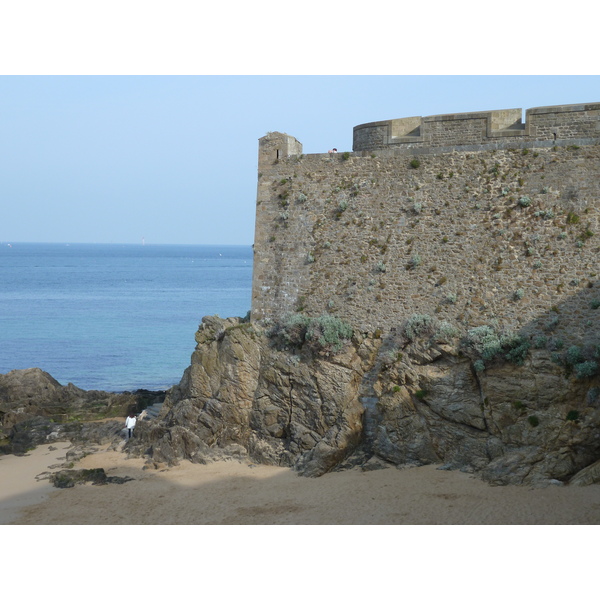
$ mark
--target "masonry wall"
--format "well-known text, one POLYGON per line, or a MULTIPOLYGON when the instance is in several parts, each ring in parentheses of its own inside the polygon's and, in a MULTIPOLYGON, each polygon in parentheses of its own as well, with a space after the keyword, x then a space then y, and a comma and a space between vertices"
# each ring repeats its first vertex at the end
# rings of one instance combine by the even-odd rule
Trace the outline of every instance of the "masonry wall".
POLYGON ((600 103, 581 104, 531 108, 526 111, 526 120, 522 123, 522 109, 514 109, 404 118, 357 125, 353 131, 353 151, 364 152, 375 150, 392 149, 396 152, 430 152, 436 149, 449 149, 453 147, 468 146, 470 150, 499 147, 524 147, 531 142, 545 142, 549 145, 557 141, 579 139, 588 142, 600 136, 600 103))
MULTIPOLYGON (((549 331, 567 342, 600 338, 600 277, 600 146, 596 143, 580 146, 559 141, 557 145, 535 148, 445 152, 415 156, 391 151, 308 155, 294 154, 275 160, 268 151, 259 156, 252 318, 279 320, 296 311, 316 317, 325 313, 338 315, 361 331, 391 330, 413 314, 430 314, 464 328, 496 323, 529 333, 549 331)), ((270 134, 272 141, 289 137, 282 134, 270 134)), ((302 147, 293 137, 291 141, 296 153, 302 147)))

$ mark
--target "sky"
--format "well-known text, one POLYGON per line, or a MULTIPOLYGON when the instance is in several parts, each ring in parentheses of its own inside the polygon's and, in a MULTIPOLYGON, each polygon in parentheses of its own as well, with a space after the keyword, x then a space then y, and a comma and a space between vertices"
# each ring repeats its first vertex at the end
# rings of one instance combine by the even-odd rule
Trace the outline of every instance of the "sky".
POLYGON ((352 149, 352 127, 363 123, 403 117, 600 101, 596 20, 583 18, 581 10, 565 11, 540 10, 538 3, 504 0, 501 10, 468 0, 393 5, 382 0, 342 5, 306 0, 301 5, 262 0, 251 3, 201 3, 194 0, 29 0, 25 3, 1 3, 0 23, 0 243, 25 242, 167 244, 253 244, 258 142, 268 131, 286 132, 302 142, 304 154, 352 149))
POLYGON ((323 152, 332 147, 351 152, 353 127, 362 123, 403 117, 600 101, 600 76, 358 75, 274 75, 6 75, 0 77, 0 199, 3 215, 0 224, 0 242, 71 242, 179 244, 253 244, 256 191, 258 139, 270 131, 286 132, 301 141, 305 154, 323 152))

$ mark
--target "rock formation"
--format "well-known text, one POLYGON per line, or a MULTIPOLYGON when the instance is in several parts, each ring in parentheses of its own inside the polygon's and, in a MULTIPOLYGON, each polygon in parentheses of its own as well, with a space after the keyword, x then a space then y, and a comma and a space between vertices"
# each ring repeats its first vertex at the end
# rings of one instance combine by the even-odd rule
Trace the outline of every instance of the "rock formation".
POLYGON ((78 444, 66 458, 73 461, 97 444, 112 442, 136 456, 147 456, 149 463, 174 465, 183 458, 198 463, 234 458, 294 468, 302 476, 317 476, 358 465, 365 469, 389 465, 402 467, 429 464, 476 473, 489 483, 539 485, 566 483, 581 485, 600 482, 600 376, 598 365, 600 346, 570 347, 562 352, 550 352, 544 344, 513 333, 480 327, 461 333, 445 322, 426 315, 414 315, 389 333, 352 331, 335 317, 310 318, 297 314, 280 324, 256 323, 237 318, 205 317, 196 335, 197 347, 179 385, 168 390, 159 418, 138 423, 135 437, 126 443, 121 438, 122 420, 100 418, 127 412, 134 402, 138 411, 150 400, 142 394, 112 394, 63 386, 38 368, 0 376, 0 409, 3 421, 3 451, 21 453, 36 445, 67 439, 78 444))
POLYGON ((545 349, 531 349, 521 338, 501 337, 491 353, 489 334, 483 351, 473 340, 432 319, 410 320, 384 339, 379 333, 354 333, 346 338, 327 338, 327 331, 311 332, 312 322, 298 318, 286 327, 270 327, 237 319, 204 318, 196 336, 197 347, 179 385, 170 390, 158 420, 139 424, 137 436, 127 447, 136 455, 146 454, 154 463, 176 464, 181 458, 200 463, 231 457, 246 457, 260 463, 294 467, 301 475, 314 476, 375 459, 403 467, 437 462, 445 468, 475 472, 491 483, 540 485, 562 482, 587 483, 598 481, 596 461, 600 458, 600 379, 597 373, 580 378, 545 349))
POLYGON ((137 413, 150 404, 161 400, 165 393, 140 390, 134 392, 114 393, 82 390, 70 383, 64 387, 50 375, 38 368, 16 370, 0 375, 0 451, 7 453, 21 453, 37 445, 61 440, 84 441, 91 443, 101 443, 115 438, 122 427, 126 414, 133 409, 137 413), (111 417, 118 417, 119 421, 101 421, 111 417))

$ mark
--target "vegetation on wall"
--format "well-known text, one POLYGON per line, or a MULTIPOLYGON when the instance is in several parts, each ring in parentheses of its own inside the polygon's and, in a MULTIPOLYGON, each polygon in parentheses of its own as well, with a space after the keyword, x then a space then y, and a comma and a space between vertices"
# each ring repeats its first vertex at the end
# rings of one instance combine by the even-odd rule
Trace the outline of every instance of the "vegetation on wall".
POLYGON ((337 317, 326 314, 313 318, 299 314, 294 314, 287 317, 272 328, 269 335, 286 346, 299 349, 308 348, 316 353, 327 354, 339 352, 351 339, 353 335, 352 327, 337 317))

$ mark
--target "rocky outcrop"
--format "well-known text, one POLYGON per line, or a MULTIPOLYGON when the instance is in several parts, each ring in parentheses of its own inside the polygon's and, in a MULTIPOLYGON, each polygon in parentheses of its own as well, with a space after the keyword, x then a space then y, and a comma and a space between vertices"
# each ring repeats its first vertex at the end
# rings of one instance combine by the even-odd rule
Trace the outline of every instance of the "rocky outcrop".
POLYGON ((113 410, 125 413, 136 396, 89 392, 61 385, 39 369, 0 376, 0 394, 4 423, 12 423, 3 450, 21 453, 38 444, 68 439, 76 444, 68 459, 75 461, 95 444, 110 442, 136 456, 146 456, 155 467, 185 459, 198 463, 232 459, 249 459, 259 463, 292 467, 304 476, 319 476, 329 472, 359 465, 365 469, 432 464, 473 473, 496 485, 516 484, 529 485, 600 483, 600 376, 598 372, 599 347, 569 348, 562 354, 532 347, 529 340, 513 334, 498 335, 489 328, 481 327, 462 337, 448 324, 417 314, 383 338, 379 332, 350 332, 332 317, 313 320, 298 314, 284 326, 269 326, 240 319, 204 318, 196 335, 197 347, 179 385, 169 390, 157 419, 139 421, 134 438, 126 442, 121 437, 122 419, 97 419, 113 410), (59 418, 63 414, 84 416, 95 410, 93 423, 81 418, 59 418))
MULTIPOLYGON (((499 358, 488 361, 484 370, 452 334, 426 337, 395 332, 384 341, 376 334, 357 333, 335 352, 297 343, 295 333, 283 338, 267 327, 237 319, 204 318, 197 335, 197 348, 180 384, 170 390, 158 420, 139 424, 137 438, 128 445, 133 454, 146 454, 151 462, 174 464, 182 458, 201 463, 228 458, 248 457, 256 462, 294 467, 301 475, 311 476, 369 461, 400 465, 440 464, 444 468, 474 472, 493 484, 545 485, 550 482, 566 482, 600 458, 600 384, 598 376, 575 379, 544 350, 532 350, 517 364, 499 358)), ((594 481, 597 468, 584 481, 594 481)))
POLYGON ((63 386, 50 375, 38 368, 12 371, 6 374, 0 374, 0 451, 21 453, 39 444, 62 440, 96 443, 101 443, 116 436, 123 426, 121 421, 129 411, 139 412, 147 406, 164 398, 164 392, 152 392, 144 389, 134 392, 112 393, 101 391, 87 391, 70 384, 63 386), (119 417, 119 422, 98 422, 111 417, 119 417))
POLYGON ((266 329, 235 319, 222 320, 216 317, 205 317, 196 338, 198 346, 180 384, 169 391, 161 416, 155 423, 140 423, 137 439, 131 445, 141 451, 148 451, 154 461, 172 463, 181 458, 202 462, 233 456, 248 456, 260 463, 295 467, 306 475, 320 475, 332 469, 357 447, 361 440, 363 408, 358 393, 368 356, 374 352, 371 342, 349 344, 343 351, 329 357, 316 355, 311 351, 290 351, 276 346, 266 329))
POLYGON ((105 485, 113 483, 122 484, 134 479, 130 477, 107 476, 104 468, 95 468, 93 469, 82 469, 78 470, 68 469, 63 470, 50 474, 49 478, 54 487, 61 488, 71 488, 77 485, 89 483, 93 485, 105 485))
POLYGON ((380 398, 378 403, 380 425, 373 441, 373 449, 376 454, 396 464, 442 463, 447 468, 477 472, 489 483, 542 485, 553 480, 565 482, 600 456, 600 403, 590 400, 598 394, 598 380, 579 381, 565 376, 564 371, 543 351, 534 351, 521 366, 497 360, 480 373, 473 366, 472 360, 459 352, 456 347, 443 344, 429 350, 429 360, 423 360, 424 353, 412 346, 404 358, 382 374, 379 380, 380 398))
POLYGON ((0 449, 5 453, 10 453, 22 455, 39 445, 55 443, 61 441, 71 441, 77 450, 69 451, 73 456, 68 460, 76 460, 87 453, 91 447, 113 443, 117 446, 124 438, 124 421, 120 419, 111 419, 96 421, 75 421, 67 423, 57 423, 46 417, 36 416, 21 421, 10 429, 0 449))

